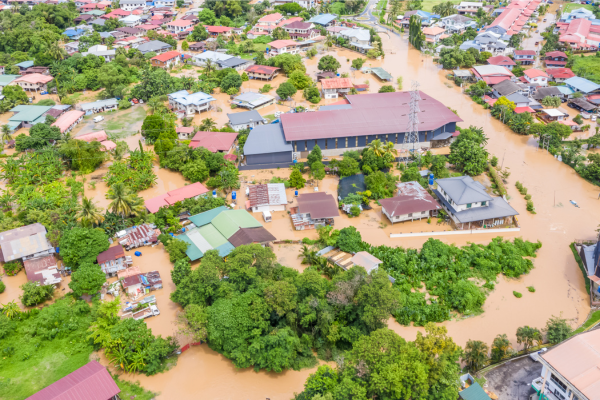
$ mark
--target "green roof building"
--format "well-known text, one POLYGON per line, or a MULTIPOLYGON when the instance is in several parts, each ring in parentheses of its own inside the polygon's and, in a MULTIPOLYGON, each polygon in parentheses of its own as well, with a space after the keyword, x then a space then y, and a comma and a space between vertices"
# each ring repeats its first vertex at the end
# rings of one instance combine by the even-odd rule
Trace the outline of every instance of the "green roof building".
POLYGON ((460 399, 465 400, 492 400, 489 396, 477 382, 476 382, 467 388, 459 392, 460 399))
POLYGON ((21 77, 21 75, 0 75, 0 91, 6 86, 16 79, 21 77))
POLYGON ((32 126, 36 124, 45 122, 45 115, 53 106, 24 105, 23 105, 18 105, 9 111, 16 113, 11 117, 9 119, 9 124, 22 124, 25 126, 32 126))
POLYGON ((228 239, 241 228, 253 228, 262 226, 254 217, 245 210, 232 210, 224 211, 214 218, 211 222, 222 235, 228 239))

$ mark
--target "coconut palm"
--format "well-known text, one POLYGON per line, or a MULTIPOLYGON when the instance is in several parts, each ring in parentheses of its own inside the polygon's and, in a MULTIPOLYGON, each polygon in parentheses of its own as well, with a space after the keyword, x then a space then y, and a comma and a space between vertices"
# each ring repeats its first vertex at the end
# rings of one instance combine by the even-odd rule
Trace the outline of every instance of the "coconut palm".
POLYGON ((374 152, 376 156, 380 157, 384 155, 385 153, 384 147, 382 142, 378 139, 376 139, 369 143, 369 149, 370 149, 374 152))
POLYGON ((0 197, 0 208, 2 208, 2 210, 8 210, 12 209, 12 207, 16 199, 16 196, 14 195, 7 189, 0 197))
POLYGON ((83 226, 98 225, 103 222, 105 218, 102 213, 102 208, 98 208, 91 198, 87 198, 84 196, 82 200, 81 208, 77 216, 77 220, 81 222, 83 226))
POLYGON ((215 68, 215 64, 209 59, 207 59, 206 61, 205 59, 204 72, 206 75, 210 77, 211 72, 213 72, 215 68))
POLYGON ((394 147, 394 143, 389 141, 384 144, 383 149, 385 154, 390 154, 396 157, 398 157, 398 150, 394 147))
POLYGON ((476 371, 482 368, 488 360, 488 352, 489 348, 484 342, 480 341, 469 340, 466 345, 465 349, 465 353, 462 360, 466 365, 469 371, 472 372, 476 371))
POLYGON ((207 118, 203 120, 200 126, 200 131, 214 131, 217 127, 215 121, 211 118, 207 118))
POLYGON ((298 256, 299 257, 303 257, 302 261, 300 262, 303 264, 307 264, 311 265, 315 264, 317 259, 318 259, 317 252, 316 250, 312 249, 305 245, 303 245, 302 250, 298 256))
POLYGON ((2 142, 7 142, 11 140, 12 140, 11 130, 9 125, 8 124, 4 124, 1 129, 1 133, 0 140, 4 141, 2 142))
POLYGON ((52 59, 57 60, 63 60, 65 59, 66 51, 62 48, 60 46, 58 42, 53 42, 48 49, 48 53, 52 59))
POLYGON ((130 189, 122 183, 115 183, 109 190, 106 196, 107 199, 112 200, 108 207, 111 211, 115 214, 121 215, 123 218, 132 214, 133 208, 136 204, 137 199, 136 199, 135 195, 131 193, 130 189))

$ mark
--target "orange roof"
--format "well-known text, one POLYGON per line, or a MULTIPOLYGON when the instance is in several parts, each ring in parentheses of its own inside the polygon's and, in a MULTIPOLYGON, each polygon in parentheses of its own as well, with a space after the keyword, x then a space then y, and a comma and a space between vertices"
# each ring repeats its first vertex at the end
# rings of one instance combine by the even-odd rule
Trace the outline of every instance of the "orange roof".
POLYGON ((332 79, 325 79, 321 80, 322 88, 325 89, 340 89, 351 88, 354 86, 349 78, 334 78, 332 79))
POLYGON ((210 33, 221 33, 228 32, 233 28, 221 26, 214 26, 204 25, 205 29, 210 33))
POLYGON ((597 367, 600 365, 600 330, 593 330, 588 332, 577 335, 544 353, 541 354, 541 358, 561 375, 565 378, 587 398, 591 400, 596 400, 600 399, 600 368, 597 367))
POLYGON ((282 48, 290 46, 296 46, 297 44, 298 43, 292 40, 276 40, 267 44, 271 46, 272 47, 278 49, 278 48, 282 48))
POLYGON ((61 115, 51 126, 57 126, 60 130, 62 134, 74 123, 80 118, 86 114, 82 111, 72 110, 61 115))
POLYGON ((546 73, 540 70, 536 69, 527 69, 529 70, 525 70, 524 73, 527 77, 531 78, 542 77, 546 77, 547 79, 548 75, 546 73))
POLYGON ((279 13, 273 13, 260 18, 258 22, 275 22, 284 17, 283 16, 283 15, 279 13))
POLYGON ((151 60, 157 60, 162 62, 166 62, 167 61, 182 56, 180 55, 182 54, 177 51, 169 51, 151 58, 151 60))
POLYGON ((423 34, 428 35, 434 35, 434 36, 442 33, 446 30, 440 27, 428 27, 422 29, 423 34))
POLYGON ((166 24, 169 26, 173 26, 184 27, 191 25, 193 25, 193 22, 188 20, 179 19, 177 20, 172 21, 166 24))
POLYGON ((104 141, 108 139, 108 137, 105 131, 101 129, 101 131, 92 132, 90 133, 75 137, 74 139, 89 142, 96 141, 100 141, 100 142, 104 141))
POLYGON ((40 84, 40 83, 44 84, 49 82, 53 80, 53 77, 49 75, 44 75, 39 73, 35 73, 33 74, 28 74, 16 79, 14 82, 25 82, 35 84, 40 84))

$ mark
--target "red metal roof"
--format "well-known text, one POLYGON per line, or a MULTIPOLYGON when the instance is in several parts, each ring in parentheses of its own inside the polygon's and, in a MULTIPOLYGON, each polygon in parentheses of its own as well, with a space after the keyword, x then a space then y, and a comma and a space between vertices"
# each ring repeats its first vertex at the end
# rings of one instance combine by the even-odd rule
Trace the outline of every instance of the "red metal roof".
POLYGON ((233 28, 221 26, 212 26, 204 25, 205 29, 210 33, 221 33, 228 32, 233 28))
POLYGON ((493 76, 487 77, 488 76, 484 77, 483 78, 483 79, 487 84, 491 86, 510 79, 508 76, 503 76, 497 77, 493 76))
POLYGON ((331 79, 325 79, 321 80, 322 88, 325 89, 341 89, 352 88, 353 86, 351 79, 347 78, 335 78, 331 79))
POLYGON ((298 43, 292 40, 276 40, 267 44, 276 49, 282 48, 290 46, 297 46, 298 43))
POLYGON ((567 58, 567 56, 564 52, 560 51, 553 51, 545 54, 545 56, 546 58, 551 57, 560 57, 567 58))
POLYGON ((182 56, 180 55, 182 54, 177 51, 169 51, 151 58, 151 60, 157 60, 162 62, 166 62, 167 61, 182 56))
POLYGON ((527 77, 531 78, 540 77, 548 77, 548 75, 544 72, 540 70, 536 69, 527 69, 529 70, 525 70, 524 73, 527 77))
POLYGON ((487 59, 488 64, 495 65, 500 65, 502 66, 509 65, 513 66, 517 64, 510 58, 505 56, 500 55, 498 56, 491 57, 487 59))
POLYGON ((61 276, 57 269, 57 261, 54 255, 52 254, 42 257, 28 260, 24 260, 23 263, 27 277, 28 281, 36 281, 43 285, 53 283, 48 281, 49 276, 43 274, 44 271, 51 270, 55 271, 51 275, 51 277, 56 279, 61 280, 61 276))
POLYGON ((256 73, 265 74, 269 75, 274 73, 275 72, 281 68, 268 66, 260 65, 252 65, 246 68, 246 72, 256 73))
POLYGON ((92 361, 61 379, 31 396, 26 400, 106 400, 120 393, 120 390, 108 372, 106 368, 96 361, 92 361))
POLYGON ((546 71, 547 74, 553 78, 566 79, 576 76, 572 71, 570 68, 548 68, 546 71))
POLYGON ((398 183, 399 192, 397 196, 390 198, 383 199, 379 201, 382 206, 391 217, 412 213, 435 210, 441 209, 441 207, 435 199, 417 182, 412 182, 398 183))
MULTIPOLYGON (((303 193, 298 196, 297 200, 299 212, 303 214, 308 213, 310 214, 311 219, 316 219, 331 218, 339 216, 338 206, 333 196, 324 192, 314 192, 312 193, 303 193)), ((309 114, 319 114, 319 112, 309 114)))
POLYGON ((170 191, 165 194, 145 201, 145 205, 150 213, 155 213, 162 207, 167 207, 174 204, 179 201, 182 201, 189 198, 193 198, 208 192, 209 191, 201 182, 197 182, 178 189, 170 191))
POLYGON ((197 132, 191 140, 190 145, 191 148, 203 147, 214 153, 218 151, 229 151, 237 137, 237 132, 210 132, 200 131, 202 132, 197 132))
POLYGON ((515 113, 520 114, 526 112, 533 113, 536 111, 529 107, 516 107, 514 111, 515 113))
POLYGON ((180 20, 175 20, 168 23, 167 22, 167 26, 188 27, 187 26, 193 25, 193 22, 188 20, 178 19, 180 20))
POLYGON ((124 249, 120 244, 113 247, 108 248, 106 251, 102 252, 97 256, 97 260, 98 264, 103 264, 109 261, 113 261, 125 257, 124 249))
MULTIPOLYGON (((393 134, 406 131, 408 123, 410 92, 395 92, 391 93, 378 93, 346 96, 352 107, 347 109, 323 111, 311 113, 289 113, 281 115, 281 119, 285 137, 287 141, 316 139, 355 136, 393 134)), ((421 112, 419 131, 430 131, 452 122, 459 122, 463 120, 455 114, 439 101, 421 91, 419 105, 421 112)))
POLYGON ((275 22, 283 18, 283 15, 279 13, 274 13, 261 17, 258 22, 275 22))

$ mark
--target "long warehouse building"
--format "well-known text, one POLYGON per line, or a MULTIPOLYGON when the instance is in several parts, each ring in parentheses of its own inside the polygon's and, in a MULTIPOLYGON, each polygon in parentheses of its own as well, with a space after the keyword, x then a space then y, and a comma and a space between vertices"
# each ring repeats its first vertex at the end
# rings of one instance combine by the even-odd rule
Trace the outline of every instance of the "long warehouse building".
MULTIPOLYGON (((410 92, 394 92, 346 96, 349 104, 331 106, 325 111, 281 114, 281 123, 258 126, 252 130, 244 146, 245 164, 249 166, 272 166, 290 164, 294 158, 305 158, 316 144, 320 147, 323 154, 329 156, 340 155, 349 150, 361 150, 374 140, 378 139, 384 142, 392 141, 397 149, 402 149, 404 137, 409 125, 410 92)), ((463 120, 442 103, 423 92, 419 92, 419 147, 431 147, 432 141, 449 139, 456 132, 456 123, 463 120)))

